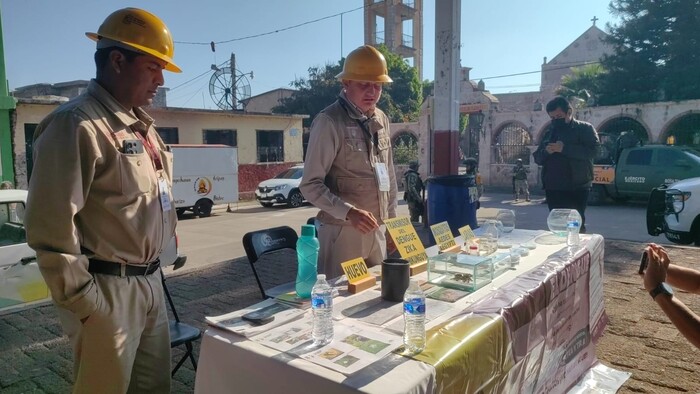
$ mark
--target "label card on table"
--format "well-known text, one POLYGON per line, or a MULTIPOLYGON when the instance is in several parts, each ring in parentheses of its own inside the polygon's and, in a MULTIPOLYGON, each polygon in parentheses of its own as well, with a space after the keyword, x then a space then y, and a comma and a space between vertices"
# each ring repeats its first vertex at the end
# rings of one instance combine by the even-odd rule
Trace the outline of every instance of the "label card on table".
POLYGON ((424 270, 414 268, 420 265, 427 265, 428 258, 423 245, 411 222, 409 217, 395 217, 397 218, 386 219, 384 222, 387 227, 388 231, 398 250, 401 258, 408 260, 411 267, 411 276, 424 270))
POLYGON ((363 258, 359 256, 359 258, 354 259, 341 263, 341 266, 345 274, 348 279, 348 283, 354 284, 370 276, 368 268, 363 258))
POLYGON ((470 226, 471 225, 467 225, 459 229, 460 235, 461 235, 464 241, 466 241, 472 238, 476 237, 470 226))
POLYGON ((354 259, 341 263, 341 266, 348 280, 348 291, 353 294, 357 293, 372 287, 376 284, 376 278, 371 275, 363 258, 359 256, 359 258, 354 259))
POLYGON ((448 223, 444 221, 430 226, 431 231, 435 239, 437 244, 440 251, 444 251, 452 247, 457 246, 453 235, 448 223))

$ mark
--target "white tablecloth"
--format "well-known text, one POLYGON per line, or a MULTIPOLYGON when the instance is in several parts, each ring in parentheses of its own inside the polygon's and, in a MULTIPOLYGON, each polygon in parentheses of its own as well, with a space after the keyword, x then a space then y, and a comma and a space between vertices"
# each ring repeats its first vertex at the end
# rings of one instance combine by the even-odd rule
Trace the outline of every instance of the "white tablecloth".
MULTIPOLYGON (((363 392, 383 394, 392 393, 432 393, 436 391, 436 372, 434 367, 425 363, 393 354, 349 376, 340 373, 299 358, 288 355, 227 331, 212 327, 203 336, 195 385, 195 393, 207 394, 226 393, 341 393, 363 392)), ((564 248, 564 244, 548 245, 537 244, 537 248, 521 260, 516 269, 503 273, 490 284, 452 304, 451 311, 429 322, 428 328, 447 320, 477 301, 487 297, 518 276, 533 269, 564 248)), ((591 252, 591 265, 602 266, 604 240, 600 236, 582 235, 584 250, 591 252)), ((517 237, 535 233, 517 229, 512 236, 517 237)), ((437 251, 434 247, 428 249, 428 255, 435 255, 437 251)), ((383 326, 390 326, 391 321, 383 326)))

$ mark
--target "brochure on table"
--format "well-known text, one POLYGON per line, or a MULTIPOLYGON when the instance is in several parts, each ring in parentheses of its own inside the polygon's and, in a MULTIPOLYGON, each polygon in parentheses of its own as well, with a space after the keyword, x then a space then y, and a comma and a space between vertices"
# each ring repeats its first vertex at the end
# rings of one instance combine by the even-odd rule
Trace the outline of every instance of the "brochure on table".
POLYGON ((381 333, 366 326, 359 327, 351 325, 346 325, 341 322, 334 324, 334 334, 332 342, 322 347, 314 347, 312 339, 312 319, 308 318, 270 330, 251 338, 251 340, 280 351, 294 354, 306 360, 348 375, 353 373, 381 359, 403 344, 400 336, 381 333))
POLYGON ((272 328, 279 326, 298 318, 302 316, 305 312, 304 310, 295 308, 290 306, 286 309, 276 313, 272 322, 262 325, 257 326, 241 318, 241 316, 249 312, 273 305, 276 301, 269 299, 243 309, 219 316, 209 316, 205 317, 206 322, 217 327, 227 330, 246 337, 251 337, 262 332, 268 331, 272 328))

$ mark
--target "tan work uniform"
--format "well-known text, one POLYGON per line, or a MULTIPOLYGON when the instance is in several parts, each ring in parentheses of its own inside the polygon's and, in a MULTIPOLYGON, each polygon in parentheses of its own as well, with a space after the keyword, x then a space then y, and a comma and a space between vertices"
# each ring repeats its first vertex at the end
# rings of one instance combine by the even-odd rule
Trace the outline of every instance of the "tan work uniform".
POLYGON ((378 108, 369 120, 348 100, 343 91, 337 101, 326 108, 316 116, 311 127, 309 143, 307 149, 304 171, 300 189, 306 199, 321 210, 317 217, 321 223, 319 234, 320 251, 319 256, 319 272, 324 273, 330 278, 340 276, 343 272, 339 263, 362 256, 369 266, 381 264, 386 255, 386 245, 384 219, 396 217, 397 190, 390 139, 389 119, 378 108), (346 218, 349 210, 354 207, 371 212, 382 225, 378 229, 367 234, 359 233, 346 218), (385 163, 389 177, 389 191, 380 191, 375 170, 375 163, 385 163), (366 132, 357 122, 365 122, 366 132))
POLYGON ((138 107, 133 113, 123 107, 93 79, 86 93, 61 106, 45 118, 35 131, 34 164, 29 189, 26 218, 29 246, 36 250, 39 266, 57 307, 65 332, 73 343, 75 360, 75 392, 123 393, 128 392, 170 392, 170 345, 167 313, 159 271, 145 276, 117 276, 88 273, 88 258, 135 265, 143 265, 156 260, 174 234, 176 223, 175 209, 159 197, 159 185, 168 184, 165 193, 171 203, 172 157, 153 127, 153 120, 138 107), (137 131, 153 146, 152 157, 145 145, 142 153, 124 154, 124 142, 138 140, 137 131), (155 157, 161 161, 162 170, 157 170, 155 157))

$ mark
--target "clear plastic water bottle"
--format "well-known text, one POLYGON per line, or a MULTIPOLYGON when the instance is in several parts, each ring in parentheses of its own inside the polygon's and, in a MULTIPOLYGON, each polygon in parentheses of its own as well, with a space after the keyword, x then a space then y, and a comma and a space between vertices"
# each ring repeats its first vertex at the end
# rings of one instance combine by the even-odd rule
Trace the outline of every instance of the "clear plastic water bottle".
POLYGON ((404 297, 404 320, 405 324, 403 342, 407 352, 414 354, 420 353, 425 348, 426 338, 425 324, 426 302, 426 298, 424 293, 421 289, 416 279, 411 279, 409 286, 406 291, 404 297))
POLYGON ((571 247, 577 246, 580 244, 580 240, 579 233, 582 219, 580 215, 576 209, 572 209, 569 214, 567 218, 567 245, 571 247))
POLYGON ((296 246, 298 265, 298 269, 295 289, 298 297, 303 298, 308 298, 311 296, 312 288, 316 282, 317 272, 317 264, 319 249, 319 242, 315 235, 315 226, 311 225, 302 225, 301 236, 298 240, 296 246))
POLYGON ((328 344, 332 341, 333 335, 332 309, 333 307, 332 288, 326 280, 325 274, 318 274, 316 282, 311 292, 311 303, 313 314, 313 323, 312 336, 314 345, 321 346, 328 344))

